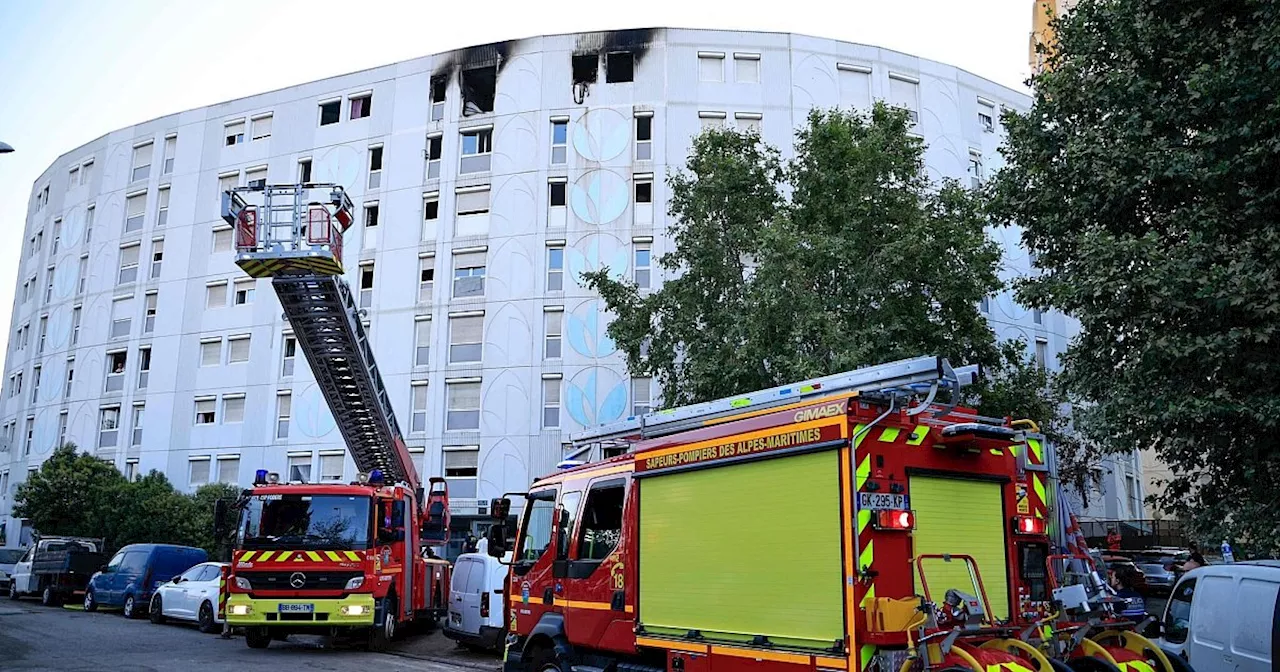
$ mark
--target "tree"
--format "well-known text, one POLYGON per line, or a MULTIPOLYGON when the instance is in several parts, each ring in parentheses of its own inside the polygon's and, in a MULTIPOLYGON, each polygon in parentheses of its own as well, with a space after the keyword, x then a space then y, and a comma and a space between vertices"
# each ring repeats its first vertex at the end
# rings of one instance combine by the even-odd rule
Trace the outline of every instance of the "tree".
POLYGON ((672 251, 657 260, 669 277, 661 289, 644 295, 630 282, 611 279, 607 270, 585 275, 588 285, 597 289, 615 316, 608 333, 626 355, 631 374, 658 377, 666 406, 697 402, 909 356, 939 354, 955 362, 993 364, 997 357, 993 335, 977 308, 980 298, 997 290, 998 247, 985 236, 981 199, 951 181, 933 186, 923 177, 923 143, 909 135, 906 113, 878 104, 872 112, 814 111, 797 137, 794 159, 783 166, 778 152, 753 133, 711 130, 695 138, 685 170, 669 176, 672 251))
POLYGON ((217 500, 235 501, 241 494, 242 488, 234 485, 219 483, 212 483, 200 487, 190 497, 191 501, 194 533, 196 537, 193 545, 203 548, 209 553, 211 558, 220 557, 223 550, 230 548, 234 541, 235 533, 234 525, 226 531, 226 535, 220 538, 215 534, 214 525, 215 521, 214 512, 217 500))
POLYGON ((111 465, 86 453, 78 454, 75 443, 65 443, 53 451, 49 458, 19 486, 15 497, 14 516, 31 520, 32 527, 43 535, 56 535, 102 537, 114 528, 120 509, 120 495, 125 482, 123 475, 111 465))
POLYGON ((1038 256, 1039 273, 1018 285, 1020 301, 1039 308, 1056 308, 1079 318, 1082 329, 1064 357, 1063 385, 1088 403, 1081 410, 1086 437, 1111 452, 1152 447, 1174 475, 1156 505, 1190 521, 1197 536, 1206 540, 1230 539, 1257 553, 1280 553, 1280 530, 1271 504, 1280 488, 1280 452, 1275 434, 1280 413, 1280 352, 1275 343, 1280 322, 1280 67, 1280 4, 1259 0, 1207 4, 1150 0, 1085 0, 1055 26, 1059 41, 1047 55, 1047 72, 1034 78, 1035 98, 1028 114, 1005 113, 1007 167, 995 177, 993 214, 1024 227, 1024 241, 1038 256))

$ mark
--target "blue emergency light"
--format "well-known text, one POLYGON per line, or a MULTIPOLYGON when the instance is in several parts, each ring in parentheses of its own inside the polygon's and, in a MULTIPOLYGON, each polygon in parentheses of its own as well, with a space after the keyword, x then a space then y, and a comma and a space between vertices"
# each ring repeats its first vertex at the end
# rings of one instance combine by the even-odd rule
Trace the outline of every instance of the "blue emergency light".
POLYGON ((375 485, 382 485, 385 481, 383 473, 380 469, 374 469, 370 471, 368 479, 369 483, 375 485))
POLYGON ((253 480, 254 485, 262 485, 267 483, 268 479, 268 470, 264 469, 259 469, 255 471, 254 482, 253 480))

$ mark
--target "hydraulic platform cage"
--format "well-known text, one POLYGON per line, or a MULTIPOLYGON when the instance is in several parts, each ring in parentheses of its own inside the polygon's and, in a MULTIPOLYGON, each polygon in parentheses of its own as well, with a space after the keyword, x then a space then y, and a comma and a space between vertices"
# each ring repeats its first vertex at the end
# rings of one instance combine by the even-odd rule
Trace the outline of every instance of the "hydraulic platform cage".
POLYGON ((307 184, 254 187, 240 187, 223 194, 223 217, 235 226, 235 244, 237 253, 290 252, 319 253, 330 255, 340 266, 342 262, 342 235, 352 222, 350 200, 340 186, 307 184), (331 202, 327 204, 316 201, 303 202, 307 192, 313 189, 330 189, 331 202), (263 192, 263 205, 248 205, 241 194, 250 191, 263 192))

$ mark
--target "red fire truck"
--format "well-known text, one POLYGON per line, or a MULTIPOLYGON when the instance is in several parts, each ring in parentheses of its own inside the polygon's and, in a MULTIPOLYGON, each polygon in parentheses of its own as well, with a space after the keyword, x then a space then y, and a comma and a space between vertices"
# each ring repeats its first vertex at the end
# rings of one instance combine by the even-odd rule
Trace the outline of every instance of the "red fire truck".
MULTIPOLYGON (((237 264, 254 278, 270 277, 298 346, 305 355, 360 475, 353 484, 291 482, 265 470, 257 470, 254 485, 239 501, 235 549, 228 577, 227 624, 244 629, 248 646, 261 649, 293 632, 355 633, 368 637, 369 648, 380 649, 393 639, 403 624, 442 616, 448 607, 449 563, 435 557, 430 547, 447 543, 449 518, 447 486, 442 478, 432 478, 425 492, 398 426, 349 286, 342 278, 342 234, 351 221, 352 204, 341 186, 332 184, 297 184, 244 187, 223 193, 223 217, 235 227, 237 264), (250 205, 245 197, 262 200, 250 205)), ((224 524, 229 517, 224 509, 218 517, 224 524)))
MULTIPOLYGON (((1053 664, 1023 635, 1050 616, 1045 463, 1041 439, 1014 422, 985 418, 952 403, 959 389, 978 375, 975 368, 955 369, 938 357, 921 357, 631 419, 575 436, 575 448, 592 461, 536 481, 525 494, 517 536, 509 545, 502 525, 493 525, 488 552, 513 551, 508 598, 510 632, 504 670, 552 671, 882 670, 941 669, 1047 671, 1053 664)), ((509 497, 492 503, 495 516, 505 516, 509 497)))

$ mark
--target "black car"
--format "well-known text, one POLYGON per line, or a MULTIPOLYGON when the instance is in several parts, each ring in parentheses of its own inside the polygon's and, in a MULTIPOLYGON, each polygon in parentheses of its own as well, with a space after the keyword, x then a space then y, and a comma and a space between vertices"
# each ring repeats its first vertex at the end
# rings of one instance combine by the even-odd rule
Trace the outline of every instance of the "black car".
POLYGON ((1156 563, 1144 563, 1136 565, 1144 576, 1145 584, 1140 590, 1144 595, 1166 595, 1170 593, 1176 580, 1176 575, 1162 564, 1156 563))

